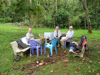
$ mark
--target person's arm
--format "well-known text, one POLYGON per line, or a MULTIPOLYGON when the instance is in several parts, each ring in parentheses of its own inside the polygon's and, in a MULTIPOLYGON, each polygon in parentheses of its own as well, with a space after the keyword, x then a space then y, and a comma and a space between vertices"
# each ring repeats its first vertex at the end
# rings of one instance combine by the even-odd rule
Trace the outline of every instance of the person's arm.
POLYGON ((29 41, 30 39, 30 37, 28 33, 26 35, 27 40, 29 41))
POLYGON ((74 30, 70 35, 69 37, 72 38, 74 34, 74 30))
POLYGON ((54 36, 56 39, 56 31, 54 31, 54 36))
POLYGON ((61 35, 61 31, 59 29, 58 37, 62 36, 61 35))

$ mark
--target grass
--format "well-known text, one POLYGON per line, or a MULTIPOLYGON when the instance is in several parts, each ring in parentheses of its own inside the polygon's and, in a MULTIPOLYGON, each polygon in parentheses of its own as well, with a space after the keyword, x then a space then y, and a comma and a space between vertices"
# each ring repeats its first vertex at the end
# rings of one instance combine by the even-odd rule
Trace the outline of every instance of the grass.
MULTIPOLYGON (((56 75, 67 75, 65 74, 72 75, 76 75, 74 74, 83 75, 95 75, 96 73, 100 73, 100 64, 97 62, 100 62, 100 54, 97 52, 100 51, 100 31, 98 30, 93 30, 93 33, 91 34, 87 32, 89 31, 80 29, 78 30, 74 30, 73 42, 74 41, 75 41, 79 43, 80 42, 80 38, 78 38, 82 36, 80 35, 86 35, 88 40, 89 50, 87 51, 88 53, 88 55, 84 55, 84 58, 74 57, 73 58, 72 54, 68 53, 67 56, 68 54, 69 63, 64 63, 63 61, 59 61, 60 63, 61 64, 54 63, 56 64, 48 65, 46 67, 42 67, 41 69, 45 69, 45 71, 38 71, 34 74, 37 75, 53 75, 51 74, 56 75), (52 70, 54 70, 54 72, 52 73, 49 72, 52 70), (81 69, 80 70, 76 70, 77 67, 81 69), (91 59, 92 63, 89 62, 91 59), (58 68, 57 69, 57 70, 54 69, 58 68)), ((14 57, 14 54, 12 48, 10 44, 10 42, 17 40, 25 36, 28 31, 28 27, 18 27, 14 25, 9 24, 5 24, 1 23, 0 26, 0 74, 3 75, 8 73, 10 75, 27 75, 27 73, 23 73, 22 71, 17 71, 17 74, 16 71, 11 68, 15 67, 19 67, 19 65, 26 64, 28 64, 38 59, 39 57, 40 59, 42 58, 46 58, 46 56, 44 55, 40 56, 37 58, 36 54, 31 57, 27 57, 26 59, 25 55, 20 62, 17 62, 13 61, 14 57)), ((34 35, 38 38, 39 38, 38 34, 40 33, 49 32, 53 32, 54 30, 55 29, 45 28, 32 28, 32 31, 34 35)), ((62 33, 63 32, 67 32, 69 30, 67 29, 60 29, 62 33)), ((65 49, 68 51, 69 48, 65 49)))

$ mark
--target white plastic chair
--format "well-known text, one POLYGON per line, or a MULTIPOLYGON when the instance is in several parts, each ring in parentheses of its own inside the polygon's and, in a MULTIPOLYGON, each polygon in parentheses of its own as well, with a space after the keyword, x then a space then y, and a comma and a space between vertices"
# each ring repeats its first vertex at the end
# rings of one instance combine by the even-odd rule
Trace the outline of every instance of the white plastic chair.
POLYGON ((19 55, 23 56, 23 53, 29 49, 31 47, 28 47, 24 49, 20 49, 19 50, 18 45, 16 41, 14 41, 10 43, 13 49, 15 55, 19 55))

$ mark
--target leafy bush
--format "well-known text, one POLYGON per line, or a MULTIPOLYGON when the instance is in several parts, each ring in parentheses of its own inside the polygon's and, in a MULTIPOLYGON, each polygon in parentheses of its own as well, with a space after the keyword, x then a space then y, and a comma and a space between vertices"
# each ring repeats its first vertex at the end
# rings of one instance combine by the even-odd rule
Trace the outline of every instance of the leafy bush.
POLYGON ((74 18, 70 20, 70 25, 72 26, 76 29, 78 29, 80 27, 81 19, 77 17, 72 17, 74 18))
POLYGON ((56 14, 54 15, 56 22, 55 20, 55 24, 61 28, 65 28, 65 27, 68 22, 69 17, 69 13, 64 9, 58 9, 56 14))

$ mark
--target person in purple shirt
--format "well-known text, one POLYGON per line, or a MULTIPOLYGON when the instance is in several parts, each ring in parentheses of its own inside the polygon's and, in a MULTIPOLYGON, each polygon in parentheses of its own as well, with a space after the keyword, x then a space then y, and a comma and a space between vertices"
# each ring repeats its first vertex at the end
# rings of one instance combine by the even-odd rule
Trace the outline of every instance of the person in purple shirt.
POLYGON ((62 47, 63 49, 64 47, 64 43, 65 41, 69 41, 73 36, 74 35, 74 31, 72 29, 74 28, 71 26, 70 25, 69 30, 66 35, 66 37, 62 37, 62 39, 60 40, 62 47))

